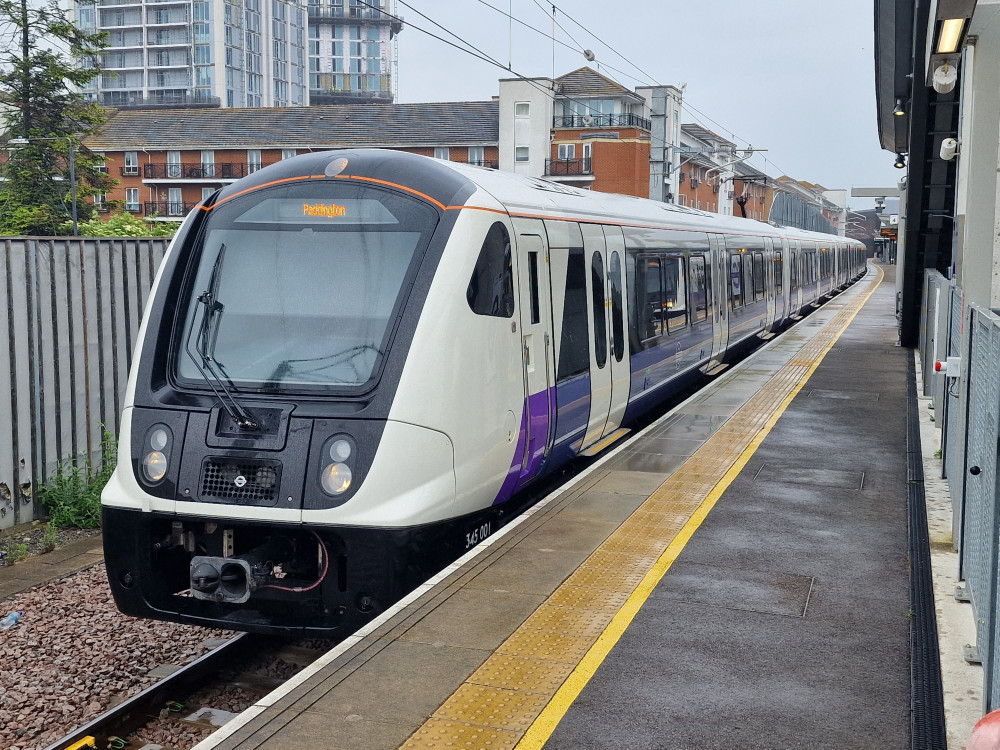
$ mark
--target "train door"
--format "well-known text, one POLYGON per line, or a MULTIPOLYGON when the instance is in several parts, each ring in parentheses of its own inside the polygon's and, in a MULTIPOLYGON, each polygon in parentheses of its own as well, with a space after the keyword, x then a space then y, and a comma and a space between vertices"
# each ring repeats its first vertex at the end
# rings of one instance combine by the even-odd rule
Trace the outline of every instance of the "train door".
POLYGON ((728 345, 730 300, 728 289, 729 270, 728 265, 728 256, 722 238, 717 235, 709 235, 710 251, 707 261, 711 270, 711 288, 709 292, 715 300, 713 316, 713 334, 712 357, 705 371, 710 374, 722 365, 724 356, 728 345))
POLYGON ((552 337, 552 314, 548 256, 544 227, 540 220, 516 220, 517 242, 516 258, 519 294, 523 373, 525 389, 524 446, 519 486, 533 478, 537 473, 551 445, 554 425, 554 390, 555 376, 552 337))
POLYGON ((609 356, 612 383, 609 413, 602 437, 615 432, 621 424, 628 403, 631 375, 628 336, 628 301, 625 293, 626 255, 623 231, 620 227, 604 226, 607 257, 606 309, 608 316, 609 356))
POLYGON ((765 292, 767 303, 767 308, 765 326, 765 331, 771 331, 776 320, 776 293, 775 270, 774 260, 776 256, 772 238, 765 238, 764 255, 764 276, 765 292))
POLYGON ((789 255, 789 245, 787 240, 783 238, 777 238, 774 243, 774 257, 773 261, 775 292, 776 320, 780 323, 788 317, 788 301, 789 291, 786 276, 786 260, 789 255))
POLYGON ((788 312, 789 316, 797 316, 802 306, 802 295, 801 291, 802 279, 800 274, 801 264, 800 257, 801 253, 798 240, 792 240, 788 242, 789 248, 789 256, 788 260, 789 272, 789 307, 788 312))
POLYGON ((586 448, 597 442, 603 437, 610 413, 612 400, 612 374, 607 305, 607 286, 608 250, 603 229, 599 225, 585 224, 580 227, 583 237, 589 329, 590 373, 591 392, 590 411, 586 432, 581 448, 586 448))

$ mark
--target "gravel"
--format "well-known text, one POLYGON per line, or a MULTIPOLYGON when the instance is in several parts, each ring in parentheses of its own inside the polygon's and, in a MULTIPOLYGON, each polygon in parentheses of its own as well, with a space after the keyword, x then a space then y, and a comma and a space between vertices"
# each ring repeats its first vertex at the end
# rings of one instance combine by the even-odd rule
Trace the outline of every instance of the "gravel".
POLYGON ((230 632, 133 618, 120 614, 114 604, 102 563, 0 601, 0 617, 23 609, 22 619, 13 628, 0 632, 0 747, 9 750, 33 750, 43 748, 89 720, 155 682, 147 673, 160 665, 188 663, 209 650, 206 639, 231 636, 230 632))

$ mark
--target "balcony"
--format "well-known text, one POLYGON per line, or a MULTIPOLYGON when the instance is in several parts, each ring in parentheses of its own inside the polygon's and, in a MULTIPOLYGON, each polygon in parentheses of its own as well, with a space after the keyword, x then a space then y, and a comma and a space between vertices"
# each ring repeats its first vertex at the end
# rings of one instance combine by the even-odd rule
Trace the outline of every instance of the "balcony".
POLYGON ((181 219, 199 204, 198 203, 170 201, 164 200, 165 201, 147 202, 144 205, 144 216, 170 217, 181 219))
POLYGON ((362 23, 369 22, 375 22, 381 25, 388 23, 393 33, 399 33, 402 28, 402 20, 389 15, 382 11, 365 7, 357 7, 345 8, 341 6, 328 6, 320 7, 312 6, 307 9, 308 18, 312 21, 319 22, 358 22, 362 23))
POLYGON ((553 128, 576 128, 633 127, 650 131, 651 121, 633 114, 595 114, 588 115, 557 116, 553 118, 553 128))
POLYGON ((143 179, 148 180, 234 180, 246 176, 255 170, 250 168, 247 163, 217 163, 213 164, 193 163, 168 164, 163 163, 142 165, 143 179))
POLYGON ((221 106, 221 101, 220 97, 203 96, 196 90, 193 96, 190 92, 171 93, 165 92, 153 93, 148 97, 143 97, 140 91, 110 91, 102 92, 101 99, 102 104, 120 109, 192 108, 217 108, 221 106))
POLYGON ((547 159, 545 162, 545 176, 590 176, 594 173, 592 171, 591 158, 585 158, 581 159, 547 159))

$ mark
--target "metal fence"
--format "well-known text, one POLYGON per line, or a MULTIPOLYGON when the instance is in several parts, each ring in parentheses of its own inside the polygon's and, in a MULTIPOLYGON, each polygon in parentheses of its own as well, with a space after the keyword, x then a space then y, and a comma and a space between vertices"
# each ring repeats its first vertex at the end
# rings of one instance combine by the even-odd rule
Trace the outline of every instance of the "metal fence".
POLYGON ((931 397, 936 414, 943 415, 945 389, 943 379, 934 371, 935 362, 946 359, 947 355, 951 289, 949 280, 935 270, 927 270, 925 277, 923 295, 924 304, 920 322, 920 337, 919 350, 921 354, 923 394, 931 397))
POLYGON ((965 494, 963 525, 964 572, 976 617, 977 643, 984 670, 984 690, 985 710, 989 711, 1000 705, 1000 682, 995 677, 995 662, 1000 639, 996 615, 998 544, 1000 537, 997 528, 997 458, 1000 423, 997 416, 1000 409, 1000 370, 995 366, 1000 359, 1000 318, 987 310, 972 306, 969 319, 970 351, 967 373, 969 409, 968 416, 965 494))
POLYGON ((169 240, 158 238, 14 238, 1 238, 5 248, 0 264, 0 330, 7 330, 8 368, 0 367, 0 529, 31 520, 43 513, 32 496, 39 482, 50 476, 60 462, 82 458, 99 459, 103 427, 117 436, 129 365, 150 286, 169 240))
POLYGON ((944 390, 942 452, 944 474, 948 481, 953 511, 953 539, 959 554, 960 578, 964 567, 963 535, 962 520, 964 515, 965 483, 966 424, 968 389, 968 361, 967 352, 968 340, 965 335, 966 315, 963 290, 957 286, 953 286, 950 293, 946 356, 960 357, 965 376, 957 380, 941 377, 944 390))

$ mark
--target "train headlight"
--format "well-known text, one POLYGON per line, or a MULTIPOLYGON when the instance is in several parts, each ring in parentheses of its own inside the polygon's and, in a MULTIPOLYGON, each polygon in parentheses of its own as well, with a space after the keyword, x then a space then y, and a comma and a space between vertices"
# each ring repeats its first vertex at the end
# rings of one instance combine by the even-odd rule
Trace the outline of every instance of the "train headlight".
POLYGON ((331 495, 338 495, 343 493, 350 487, 352 478, 352 473, 349 467, 343 463, 337 463, 326 466, 321 475, 321 484, 325 492, 331 495))
POLYGON ((335 461, 346 461, 351 455, 353 451, 350 442, 345 439, 337 439, 331 444, 329 453, 331 458, 335 461))
POLYGON ((145 476, 152 482, 158 482, 165 476, 167 469, 167 461, 165 455, 159 451, 150 451, 143 459, 142 465, 145 476))
POLYGON ((320 455, 319 478, 321 488, 327 495, 338 496, 343 494, 351 488, 354 475, 353 468, 356 458, 356 445, 353 439, 345 435, 334 435, 326 440, 320 455))
POLYGON ((141 463, 143 476, 149 483, 154 484, 159 482, 167 475, 172 446, 172 434, 170 428, 161 423, 152 426, 145 432, 143 456, 141 463))

